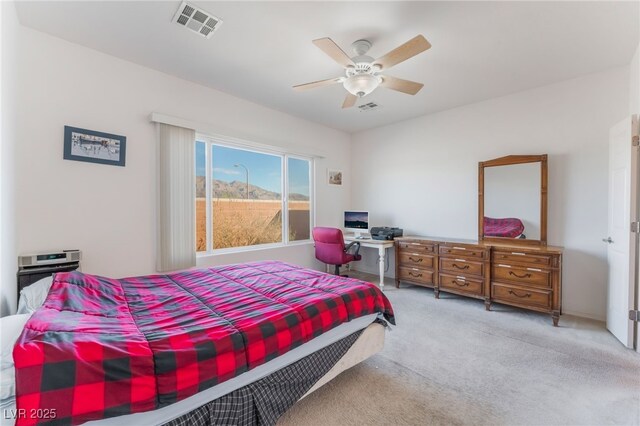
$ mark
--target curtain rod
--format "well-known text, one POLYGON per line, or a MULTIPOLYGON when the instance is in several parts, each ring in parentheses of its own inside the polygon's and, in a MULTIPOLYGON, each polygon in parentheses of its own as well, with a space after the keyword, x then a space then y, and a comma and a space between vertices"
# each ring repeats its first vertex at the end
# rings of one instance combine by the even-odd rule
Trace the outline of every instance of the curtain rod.
MULTIPOLYGON (((213 125, 205 123, 200 123, 159 113, 154 112, 150 114, 150 122, 167 124, 171 125, 195 130, 195 132, 211 138, 229 142, 238 145, 249 148, 262 148, 274 152, 285 154, 299 155, 316 158, 326 158, 327 154, 321 151, 286 143, 271 141, 265 141, 263 137, 257 138, 244 135, 240 137, 227 134, 220 134, 218 129, 213 125)), ((229 132, 233 134, 238 132, 229 132)))

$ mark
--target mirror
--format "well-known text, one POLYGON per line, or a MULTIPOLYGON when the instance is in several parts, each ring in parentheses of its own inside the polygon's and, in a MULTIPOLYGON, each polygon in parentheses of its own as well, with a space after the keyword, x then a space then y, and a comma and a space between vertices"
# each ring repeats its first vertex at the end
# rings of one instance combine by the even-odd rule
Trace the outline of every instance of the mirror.
POLYGON ((484 236, 540 240, 540 168, 538 164, 532 163, 498 166, 485 169, 484 200, 484 236))
POLYGON ((538 156, 509 156, 479 163, 479 240, 484 241, 493 241, 508 242, 512 244, 527 244, 546 245, 546 211, 547 155, 538 156))

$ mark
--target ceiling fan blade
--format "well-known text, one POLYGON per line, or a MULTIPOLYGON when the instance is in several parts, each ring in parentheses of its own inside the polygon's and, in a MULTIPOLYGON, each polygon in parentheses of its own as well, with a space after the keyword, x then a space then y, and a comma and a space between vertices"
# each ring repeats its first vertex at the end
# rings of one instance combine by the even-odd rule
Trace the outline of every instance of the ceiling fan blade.
POLYGON ((421 35, 419 35, 374 61, 374 64, 378 64, 383 70, 385 70, 418 54, 429 49, 432 45, 421 35))
POLYGON ((342 77, 335 78, 323 80, 293 86, 293 89, 297 91, 303 91, 319 87, 327 86, 338 83, 342 82, 342 77))
POLYGON ((354 95, 350 93, 347 94, 342 106, 343 109, 353 107, 355 104, 358 98, 354 95))
POLYGON ((402 79, 397 78, 389 76, 382 76, 382 82, 379 86, 389 89, 412 95, 417 94, 422 88, 424 84, 402 79))
POLYGON ((327 37, 328 38, 324 38, 313 40, 314 44, 335 61, 339 64, 344 67, 355 66, 354 62, 350 58, 333 40, 327 37))

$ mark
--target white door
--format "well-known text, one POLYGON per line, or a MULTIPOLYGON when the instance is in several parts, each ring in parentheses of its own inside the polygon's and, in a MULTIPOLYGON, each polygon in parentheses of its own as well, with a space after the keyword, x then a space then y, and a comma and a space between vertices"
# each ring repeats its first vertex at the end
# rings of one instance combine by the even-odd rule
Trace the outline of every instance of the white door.
POLYGON ((635 207, 636 197, 634 193, 637 189, 635 184, 636 174, 634 168, 637 164, 637 147, 632 146, 632 119, 627 119, 610 129, 609 152, 609 171, 608 234, 603 240, 608 246, 608 266, 609 272, 608 283, 607 320, 607 329, 627 347, 633 347, 634 324, 629 318, 629 310, 633 308, 635 292, 635 258, 635 235, 631 230, 631 221, 635 220, 635 207))

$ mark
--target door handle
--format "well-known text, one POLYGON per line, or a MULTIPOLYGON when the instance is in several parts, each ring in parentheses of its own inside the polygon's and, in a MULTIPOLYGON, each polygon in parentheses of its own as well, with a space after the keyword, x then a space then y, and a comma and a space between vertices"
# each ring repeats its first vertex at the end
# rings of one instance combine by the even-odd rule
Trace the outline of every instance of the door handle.
POLYGON ((605 239, 603 237, 602 241, 607 243, 609 244, 613 243, 613 241, 611 237, 610 236, 605 239))

